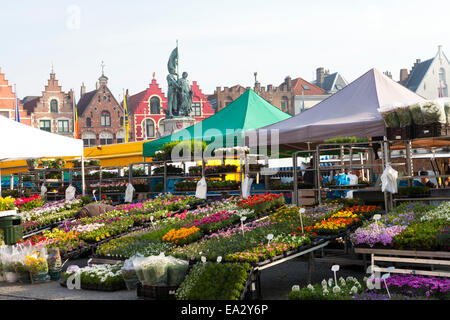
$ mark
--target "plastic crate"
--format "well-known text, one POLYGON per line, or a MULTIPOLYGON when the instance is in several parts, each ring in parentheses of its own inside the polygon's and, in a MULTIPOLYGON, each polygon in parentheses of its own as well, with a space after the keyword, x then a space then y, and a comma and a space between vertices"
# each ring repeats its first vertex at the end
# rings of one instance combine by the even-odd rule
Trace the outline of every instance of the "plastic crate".
POLYGON ((413 126, 408 126, 404 127, 396 128, 391 128, 387 127, 387 138, 392 141, 395 140, 406 140, 413 139, 414 137, 414 133, 413 126))
POLYGON ((136 286, 137 292, 137 296, 141 298, 153 299, 160 300, 175 300, 175 292, 178 288, 178 286, 154 286, 142 285, 139 281, 136 286))
POLYGON ((441 135, 441 129, 446 127, 440 123, 431 123, 433 124, 418 125, 414 125, 414 137, 417 138, 423 138, 436 137, 441 135))

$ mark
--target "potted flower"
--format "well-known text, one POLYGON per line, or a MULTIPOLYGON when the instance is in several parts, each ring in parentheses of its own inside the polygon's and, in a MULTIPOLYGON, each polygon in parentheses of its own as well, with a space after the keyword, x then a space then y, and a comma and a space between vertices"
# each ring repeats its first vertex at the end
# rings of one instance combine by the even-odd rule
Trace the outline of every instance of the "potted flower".
POLYGON ((25 264, 29 270, 31 274, 32 280, 34 282, 41 282, 46 280, 48 273, 47 255, 44 248, 39 251, 34 250, 31 254, 25 257, 25 264))
POLYGON ((0 197, 0 216, 5 216, 14 215, 16 214, 15 199, 9 196, 7 197, 3 197, 5 198, 0 197))
POLYGON ((39 164, 39 159, 33 158, 29 158, 31 159, 26 159, 26 162, 28 166, 28 169, 31 171, 35 169, 39 164))
POLYGON ((48 272, 51 280, 56 281, 60 279, 61 269, 61 257, 59 249, 59 247, 53 247, 48 249, 48 255, 47 260, 48 268, 48 272))

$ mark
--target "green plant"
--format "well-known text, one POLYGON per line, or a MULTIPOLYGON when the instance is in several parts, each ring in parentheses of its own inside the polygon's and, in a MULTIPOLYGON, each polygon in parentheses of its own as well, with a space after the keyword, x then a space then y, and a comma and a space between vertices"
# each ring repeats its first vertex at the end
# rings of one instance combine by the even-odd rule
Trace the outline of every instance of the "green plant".
POLYGON ((172 156, 172 152, 176 146, 179 152, 176 156, 181 158, 185 158, 194 155, 194 153, 199 151, 203 152, 206 148, 206 142, 192 139, 187 141, 174 141, 164 144, 161 148, 161 150, 157 151, 153 159, 157 161, 171 160, 172 156), (184 154, 185 150, 189 152, 189 154, 184 154))
POLYGON ((176 292, 175 295, 177 300, 237 300, 239 299, 245 283, 247 279, 250 268, 249 264, 245 264, 213 263, 210 262, 206 263, 196 263, 176 292))
POLYGON ((406 228, 403 232, 394 237, 392 242, 394 247, 401 250, 406 249, 436 249, 439 245, 437 239, 437 237, 441 231, 446 227, 448 227, 448 223, 443 220, 439 220, 435 221, 431 221, 417 222, 413 223, 406 228))

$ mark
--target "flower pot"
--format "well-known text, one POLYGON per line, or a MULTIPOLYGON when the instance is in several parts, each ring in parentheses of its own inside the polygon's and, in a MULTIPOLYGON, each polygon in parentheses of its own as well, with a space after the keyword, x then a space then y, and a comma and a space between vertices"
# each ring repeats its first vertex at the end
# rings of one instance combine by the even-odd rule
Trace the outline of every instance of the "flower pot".
POLYGON ((18 279, 20 283, 30 284, 31 282, 31 280, 30 273, 28 272, 24 273, 22 273, 18 274, 18 279))
POLYGON ((13 272, 6 272, 4 273, 5 281, 9 283, 13 283, 17 282, 19 278, 17 273, 13 272))
POLYGON ((49 271, 50 280, 53 281, 58 281, 60 279, 61 275, 61 270, 56 270, 52 271, 49 271))
POLYGON ((44 273, 32 274, 32 279, 33 283, 37 283, 46 281, 48 276, 48 272, 44 273))

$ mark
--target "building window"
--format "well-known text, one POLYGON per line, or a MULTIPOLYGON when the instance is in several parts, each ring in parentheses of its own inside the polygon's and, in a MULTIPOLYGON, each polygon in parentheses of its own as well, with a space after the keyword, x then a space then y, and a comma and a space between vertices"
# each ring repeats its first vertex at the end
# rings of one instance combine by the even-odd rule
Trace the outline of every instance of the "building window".
POLYGON ((154 137, 155 135, 155 127, 154 123, 152 119, 146 119, 145 122, 145 136, 148 138, 154 137))
POLYGON ((5 116, 3 117, 9 118, 9 111, 0 111, 0 115, 5 116))
POLYGON ((58 132, 62 132, 61 133, 65 132, 69 132, 69 120, 58 120, 58 132))
POLYGON ((100 135, 100 145, 105 145, 112 144, 113 142, 113 134, 109 132, 101 132, 100 135))
POLYGON ((157 97, 152 97, 150 100, 150 113, 153 114, 160 114, 160 99, 157 97))
POLYGON ((122 117, 124 116, 120 117, 120 126, 122 127, 124 124, 124 117, 122 117))
POLYGON ((56 99, 52 99, 50 103, 50 112, 53 113, 58 113, 58 101, 56 99))
POLYGON ((281 108, 283 111, 287 111, 289 106, 288 99, 286 96, 283 96, 281 102, 281 108))
POLYGON ((107 111, 102 111, 101 118, 101 126, 111 126, 111 120, 110 113, 107 111))
POLYGON ((119 131, 116 135, 117 144, 118 143, 124 143, 125 141, 125 132, 126 131, 123 130, 119 131))
POLYGON ((201 103, 199 102, 194 102, 192 105, 192 111, 191 115, 194 116, 199 116, 203 115, 201 113, 201 103))
POLYGON ((39 128, 42 130, 49 132, 51 132, 51 120, 40 120, 39 123, 39 128))
POLYGON ((87 118, 86 119, 86 127, 90 128, 92 124, 91 123, 91 118, 89 117, 87 118))
POLYGON ((89 147, 97 145, 96 144, 96 136, 94 133, 90 132, 86 132, 82 134, 82 139, 85 147, 89 147))

